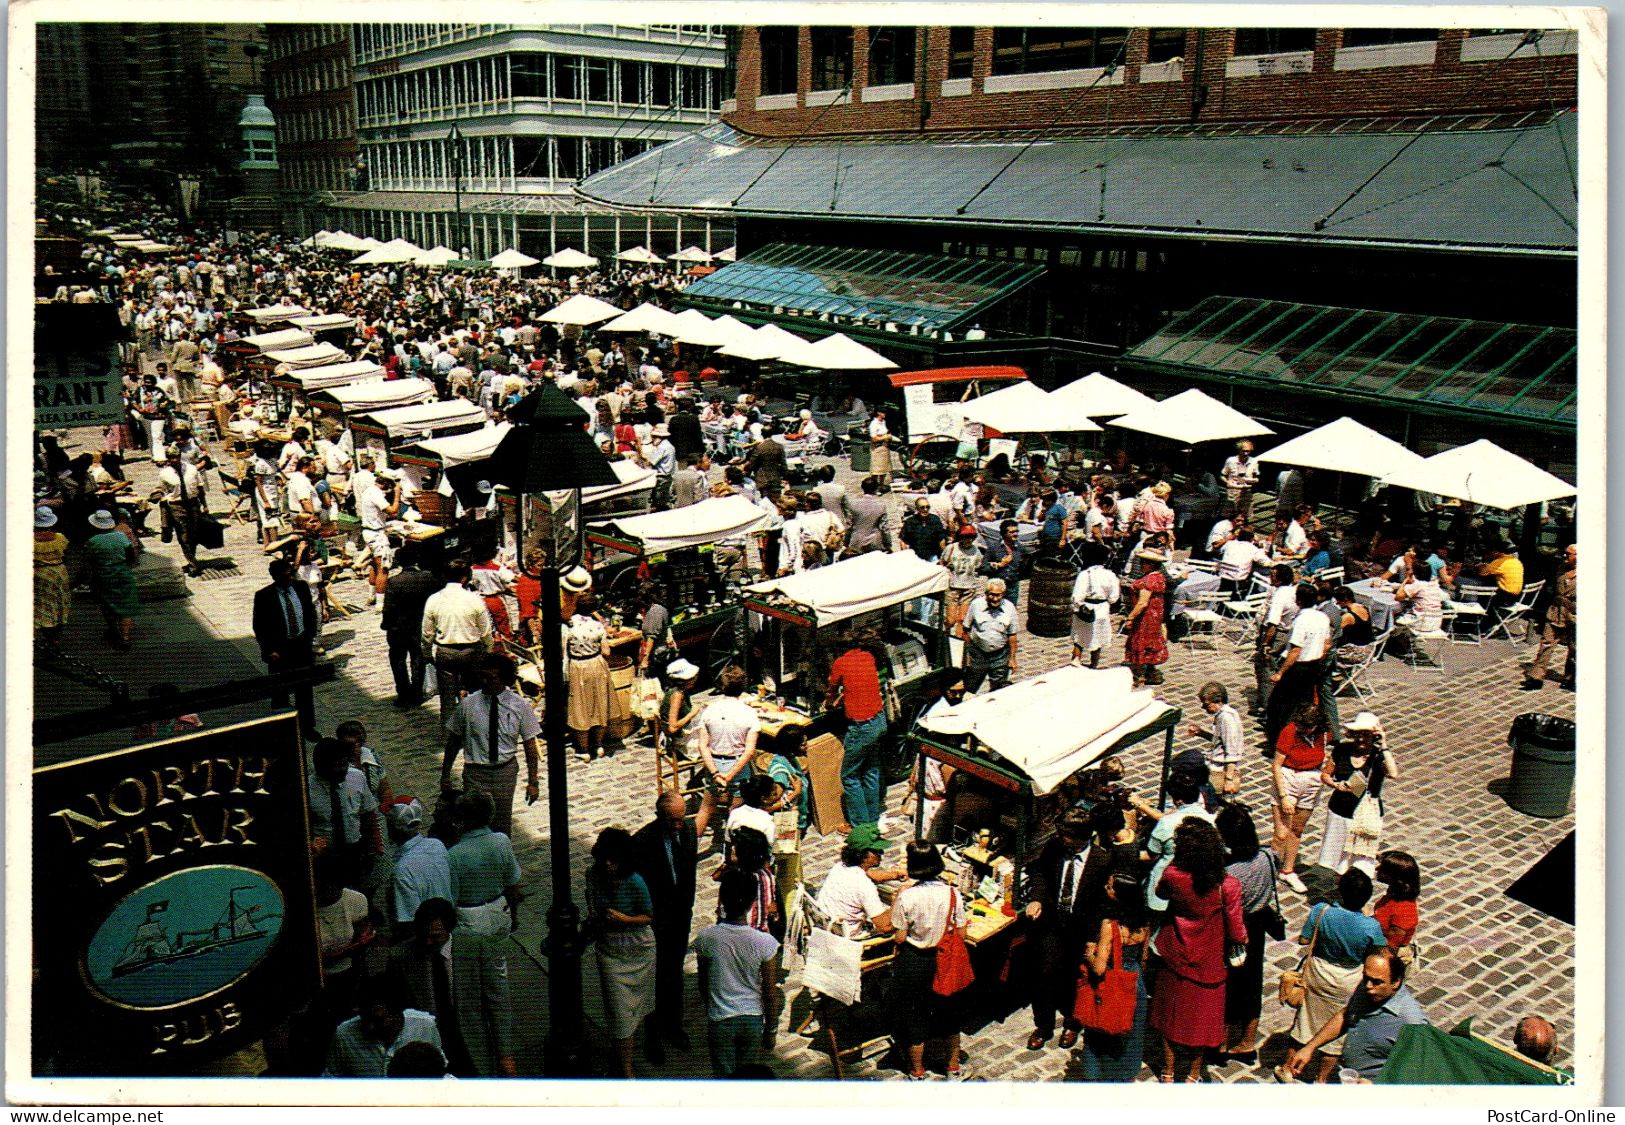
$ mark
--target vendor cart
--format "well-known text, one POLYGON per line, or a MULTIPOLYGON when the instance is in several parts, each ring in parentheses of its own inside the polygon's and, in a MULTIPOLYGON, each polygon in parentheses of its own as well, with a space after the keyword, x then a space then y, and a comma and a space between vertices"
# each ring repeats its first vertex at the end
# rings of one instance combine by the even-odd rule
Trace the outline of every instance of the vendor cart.
MULTIPOLYGON (((371 380, 327 386, 319 390, 309 390, 308 400, 313 410, 336 418, 341 426, 347 426, 353 417, 374 413, 378 411, 434 401, 437 397, 434 384, 424 379, 400 379, 396 380, 371 380)), ((318 368, 310 374, 318 376, 322 369, 318 368)))
POLYGON ((487 416, 481 407, 465 399, 456 398, 383 409, 367 413, 351 413, 351 427, 357 449, 367 448, 388 453, 416 442, 477 431, 487 426, 487 416))

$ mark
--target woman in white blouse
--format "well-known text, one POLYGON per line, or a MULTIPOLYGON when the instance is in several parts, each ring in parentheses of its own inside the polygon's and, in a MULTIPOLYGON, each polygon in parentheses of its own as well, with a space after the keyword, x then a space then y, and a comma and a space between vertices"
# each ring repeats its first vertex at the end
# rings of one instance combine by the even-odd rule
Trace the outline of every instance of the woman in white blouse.
POLYGON ((584 598, 570 619, 566 631, 566 648, 570 663, 569 668, 567 723, 579 755, 590 761, 603 754, 603 740, 611 714, 614 688, 606 658, 609 652, 606 627, 591 612, 584 598))
POLYGON ((909 882, 895 897, 891 913, 897 952, 893 970, 894 994, 903 1042, 907 1050, 909 1081, 926 1080, 923 1058, 926 1039, 945 1039, 947 1048, 946 1076, 951 1082, 963 1079, 955 997, 943 997, 933 990, 938 948, 952 926, 963 939, 967 925, 965 905, 957 889, 942 882, 943 862, 936 846, 922 839, 909 844, 905 855, 909 882))

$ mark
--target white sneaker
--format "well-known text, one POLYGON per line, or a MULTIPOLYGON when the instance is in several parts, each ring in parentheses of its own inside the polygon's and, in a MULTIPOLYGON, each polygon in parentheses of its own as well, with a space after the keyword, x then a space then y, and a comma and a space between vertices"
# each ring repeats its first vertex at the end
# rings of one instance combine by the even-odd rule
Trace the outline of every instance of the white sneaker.
POLYGON ((1296 872, 1282 872, 1280 875, 1280 880, 1292 890, 1300 894, 1306 894, 1308 889, 1296 872))

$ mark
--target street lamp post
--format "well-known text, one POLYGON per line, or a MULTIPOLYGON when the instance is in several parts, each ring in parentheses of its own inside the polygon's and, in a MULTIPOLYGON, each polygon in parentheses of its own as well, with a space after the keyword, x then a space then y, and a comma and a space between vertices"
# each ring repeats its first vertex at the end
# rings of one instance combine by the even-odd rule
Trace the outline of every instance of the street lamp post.
POLYGON ((514 426, 493 453, 488 468, 490 479, 514 492, 518 498, 517 549, 523 555, 525 515, 532 494, 565 492, 564 504, 554 503, 550 540, 540 574, 544 707, 543 728, 547 759, 551 892, 545 950, 549 965, 549 1029, 544 1051, 544 1068, 550 1077, 583 1075, 580 916, 572 895, 567 765, 570 752, 566 732, 567 695, 560 600, 560 572, 576 565, 581 557, 580 498, 583 487, 617 484, 618 477, 583 428, 587 420, 581 408, 550 383, 543 383, 509 413, 514 426))
MULTIPOLYGON (((453 174, 455 226, 458 239, 467 239, 469 233, 464 224, 461 196, 462 164, 462 138, 455 120, 448 135, 448 142, 450 146, 450 166, 453 174)), ((471 253, 470 239, 457 249, 466 257, 471 253)))

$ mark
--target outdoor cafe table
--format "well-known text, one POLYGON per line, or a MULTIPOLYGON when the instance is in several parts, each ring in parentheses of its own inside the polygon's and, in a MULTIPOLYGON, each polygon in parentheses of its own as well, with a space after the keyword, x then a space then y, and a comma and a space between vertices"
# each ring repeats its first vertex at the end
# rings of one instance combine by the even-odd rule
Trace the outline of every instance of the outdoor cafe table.
POLYGON ((1374 586, 1378 579, 1367 579, 1349 584, 1348 587, 1359 603, 1369 608, 1372 628, 1379 634, 1390 628, 1399 612, 1399 605, 1391 585, 1384 583, 1385 588, 1379 589, 1374 586))

